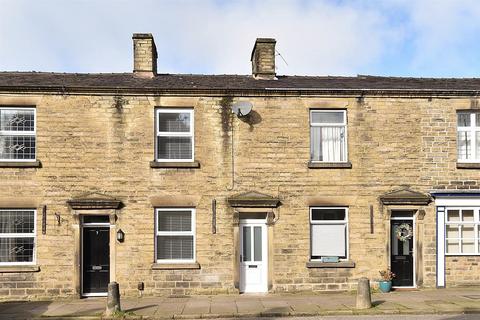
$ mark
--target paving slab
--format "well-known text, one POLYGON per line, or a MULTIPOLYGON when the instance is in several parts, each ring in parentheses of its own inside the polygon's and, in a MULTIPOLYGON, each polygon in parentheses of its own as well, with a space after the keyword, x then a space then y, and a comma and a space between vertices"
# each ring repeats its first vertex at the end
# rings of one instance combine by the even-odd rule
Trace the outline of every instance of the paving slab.
POLYGON ((206 314, 210 313, 210 301, 206 300, 201 301, 195 300, 191 301, 188 301, 185 305, 182 314, 206 314))
POLYGON ((259 299, 252 299, 248 300, 237 300, 236 302, 238 313, 242 314, 243 313, 247 313, 256 314, 260 313, 264 311, 263 305, 259 299))
POLYGON ((222 301, 218 302, 212 302, 210 306, 211 310, 210 311, 211 314, 217 314, 232 315, 236 313, 238 313, 237 306, 235 302, 236 301, 229 301, 223 302, 225 301, 222 301))

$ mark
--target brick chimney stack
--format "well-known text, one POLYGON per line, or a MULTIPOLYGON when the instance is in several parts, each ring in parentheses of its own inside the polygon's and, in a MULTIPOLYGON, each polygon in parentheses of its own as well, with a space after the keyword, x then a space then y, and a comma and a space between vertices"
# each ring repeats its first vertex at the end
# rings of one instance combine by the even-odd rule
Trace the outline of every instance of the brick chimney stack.
POLYGON ((151 33, 134 33, 132 39, 133 39, 134 63, 134 74, 143 77, 152 77, 156 76, 157 72, 157 52, 155 44, 154 39, 151 33))
POLYGON ((275 50, 276 40, 272 38, 257 38, 251 55, 252 69, 252 74, 255 79, 272 80, 276 79, 275 60, 275 50))

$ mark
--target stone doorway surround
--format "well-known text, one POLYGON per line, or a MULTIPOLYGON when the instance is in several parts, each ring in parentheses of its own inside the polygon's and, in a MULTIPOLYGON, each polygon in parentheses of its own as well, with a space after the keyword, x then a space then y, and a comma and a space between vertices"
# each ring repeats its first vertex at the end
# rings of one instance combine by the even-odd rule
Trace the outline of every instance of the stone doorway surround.
POLYGON ((269 292, 272 288, 273 284, 273 246, 274 242, 273 235, 273 227, 279 216, 278 207, 280 204, 280 200, 272 196, 254 191, 242 193, 233 196, 227 199, 229 204, 233 209, 233 226, 234 232, 233 237, 234 255, 233 259, 234 281, 234 287, 239 290, 240 278, 240 258, 239 260, 240 244, 239 229, 240 217, 244 218, 253 217, 264 214, 266 217, 267 222, 268 256, 268 269, 267 288, 269 292))
POLYGON ((123 205, 121 201, 112 197, 97 193, 87 193, 75 198, 68 200, 67 203, 70 208, 74 220, 72 225, 74 237, 74 282, 75 294, 79 297, 81 297, 81 248, 81 216, 104 215, 109 216, 110 228, 109 238, 110 248, 110 282, 115 281, 116 277, 116 216, 123 205))
POLYGON ((423 271, 424 267, 423 256, 424 230, 424 218, 427 207, 432 200, 430 195, 411 190, 408 186, 385 193, 379 197, 381 212, 384 219, 385 233, 385 246, 386 250, 385 255, 385 265, 390 266, 391 246, 391 226, 390 221, 392 216, 392 212, 399 211, 411 212, 414 222, 415 227, 414 234, 415 243, 414 244, 414 251, 416 255, 414 269, 416 274, 414 276, 414 287, 421 287, 423 284, 423 271))

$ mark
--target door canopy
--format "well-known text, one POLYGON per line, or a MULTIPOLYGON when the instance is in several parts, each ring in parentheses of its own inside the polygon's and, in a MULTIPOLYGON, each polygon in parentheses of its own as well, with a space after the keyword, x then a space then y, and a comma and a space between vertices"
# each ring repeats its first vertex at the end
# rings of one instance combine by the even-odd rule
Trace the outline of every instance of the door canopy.
POLYGON ((396 190, 384 194, 379 197, 380 201, 385 205, 414 205, 421 206, 428 205, 432 200, 430 195, 415 191, 411 190, 408 188, 404 188, 396 190))
POLYGON ((228 198, 228 202, 231 207, 241 207, 262 208, 277 208, 281 201, 277 198, 264 194, 254 191, 249 192, 241 193, 228 198))

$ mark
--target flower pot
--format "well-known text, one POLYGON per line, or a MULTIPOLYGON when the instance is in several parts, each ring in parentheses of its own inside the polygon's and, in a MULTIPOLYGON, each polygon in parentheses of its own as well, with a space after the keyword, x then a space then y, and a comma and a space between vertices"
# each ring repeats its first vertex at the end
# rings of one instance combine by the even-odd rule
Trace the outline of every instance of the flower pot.
POLYGON ((392 281, 379 281, 379 288, 381 292, 386 293, 390 292, 392 287, 392 281))

